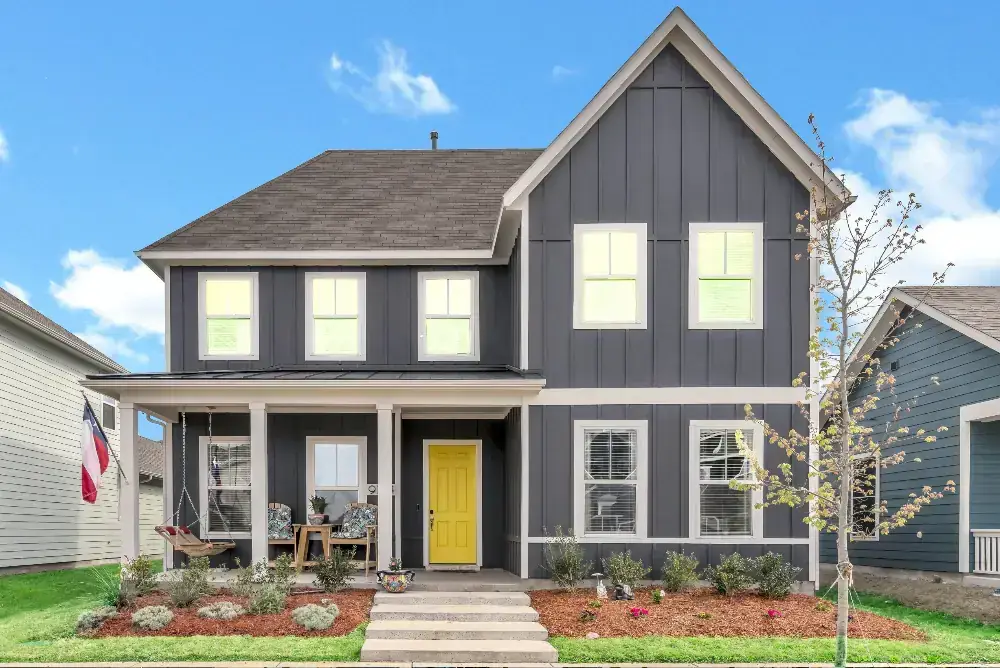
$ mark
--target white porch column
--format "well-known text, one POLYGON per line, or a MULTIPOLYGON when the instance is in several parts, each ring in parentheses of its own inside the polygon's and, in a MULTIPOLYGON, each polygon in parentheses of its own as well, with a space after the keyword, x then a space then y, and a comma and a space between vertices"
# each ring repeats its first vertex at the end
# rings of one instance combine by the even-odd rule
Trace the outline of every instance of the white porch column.
MULTIPOLYGON (((180 518, 172 519, 175 511, 174 499, 173 446, 173 437, 172 422, 166 421, 164 429, 163 454, 163 467, 162 488, 163 508, 162 521, 166 524, 173 524, 180 521, 180 518)), ((172 546, 164 540, 163 570, 168 570, 174 568, 174 551, 172 546)))
POLYGON ((387 569, 393 550, 393 505, 392 486, 393 464, 393 406, 380 404, 377 407, 378 443, 377 455, 378 471, 377 560, 377 569, 387 569))
POLYGON ((261 560, 268 561, 267 518, 268 492, 267 485, 268 478, 267 471, 267 412, 265 403, 250 403, 250 412, 251 478, 251 549, 252 559, 255 563, 261 560))
POLYGON ((136 409, 133 403, 119 403, 119 435, 120 439, 119 456, 120 463, 125 479, 121 483, 119 503, 120 502, 122 541, 122 555, 133 560, 140 553, 139 509, 139 464, 136 451, 137 429, 136 409))

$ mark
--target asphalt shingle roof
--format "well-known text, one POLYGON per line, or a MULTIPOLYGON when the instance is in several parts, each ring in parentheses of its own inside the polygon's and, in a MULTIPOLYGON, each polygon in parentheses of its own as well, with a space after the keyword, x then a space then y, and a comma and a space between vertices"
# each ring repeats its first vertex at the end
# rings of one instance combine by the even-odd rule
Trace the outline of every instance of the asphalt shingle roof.
POLYGON ((931 307, 989 336, 1000 340, 1000 286, 906 286, 899 289, 907 295, 921 301, 931 307))
POLYGON ((146 476, 151 476, 157 478, 162 478, 163 472, 163 446, 162 441, 156 441, 140 435, 137 440, 136 446, 140 473, 146 476))
POLYGON ((276 250, 409 250, 417 249, 484 250, 491 248, 504 193, 541 153, 541 149, 463 149, 459 150, 341 150, 325 152, 207 214, 146 247, 143 251, 276 250))

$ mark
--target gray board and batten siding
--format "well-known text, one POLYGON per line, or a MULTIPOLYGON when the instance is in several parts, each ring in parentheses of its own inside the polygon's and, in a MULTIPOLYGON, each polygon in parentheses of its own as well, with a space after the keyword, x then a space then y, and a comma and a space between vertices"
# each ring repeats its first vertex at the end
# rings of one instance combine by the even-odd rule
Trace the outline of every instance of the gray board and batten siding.
POLYGON ((795 214, 809 210, 809 193, 672 46, 668 46, 530 194, 530 241, 529 368, 542 370, 549 387, 789 386, 798 373, 808 370, 809 304, 809 266, 806 234, 798 234, 795 214), (695 222, 762 222, 764 231, 764 328, 755 330, 688 330, 688 224, 695 222), (573 330, 573 227, 575 223, 646 223, 648 236, 648 329, 573 330))
MULTIPOLYGON (((960 407, 1000 397, 1000 354, 920 312, 901 329, 898 344, 877 352, 881 368, 888 373, 896 361, 894 399, 883 390, 878 407, 867 415, 866 423, 881 432, 905 426, 913 433, 922 428, 938 440, 929 443, 917 438, 902 443, 907 462, 881 470, 880 493, 891 514, 908 500, 908 495, 928 484, 940 491, 950 479, 964 485, 960 478, 960 407), (910 405, 897 423, 892 420, 894 405, 910 405), (948 431, 936 432, 943 425, 948 431)), ((926 506, 907 525, 876 541, 852 541, 849 546, 852 563, 863 566, 946 572, 958 572, 959 497, 950 493, 926 506)), ((1000 496, 996 483, 1000 468, 1000 422, 971 424, 970 525, 972 529, 1000 528, 1000 496)), ((821 560, 826 563, 836 563, 835 535, 824 532, 821 536, 821 560)), ((865 379, 851 395, 854 402, 875 391, 873 379, 865 379)))

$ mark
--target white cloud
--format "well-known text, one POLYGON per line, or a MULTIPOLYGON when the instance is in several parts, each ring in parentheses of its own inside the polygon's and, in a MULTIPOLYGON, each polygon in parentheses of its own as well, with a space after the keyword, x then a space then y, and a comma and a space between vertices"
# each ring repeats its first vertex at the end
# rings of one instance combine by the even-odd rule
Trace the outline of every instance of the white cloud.
POLYGON ((10 156, 9 145, 8 141, 1 128, 0 130, 0 162, 4 162, 8 161, 10 156))
POLYGON ((143 364, 150 362, 148 355, 134 350, 127 340, 115 337, 93 330, 74 333, 80 338, 110 357, 117 359, 127 358, 143 364))
POLYGON ((0 285, 1 287, 25 303, 30 303, 29 299, 30 295, 25 289, 20 286, 9 281, 3 281, 0 285))
POLYGON ((575 75, 579 73, 579 70, 557 64, 552 68, 551 75, 554 80, 558 81, 575 75))
POLYGON ((343 59, 335 53, 330 57, 330 85, 336 92, 348 95, 360 102, 370 111, 409 116, 447 114, 456 110, 456 106, 440 89, 432 77, 424 74, 411 74, 405 50, 384 39, 377 47, 380 68, 374 76, 370 76, 361 68, 350 61, 343 59))

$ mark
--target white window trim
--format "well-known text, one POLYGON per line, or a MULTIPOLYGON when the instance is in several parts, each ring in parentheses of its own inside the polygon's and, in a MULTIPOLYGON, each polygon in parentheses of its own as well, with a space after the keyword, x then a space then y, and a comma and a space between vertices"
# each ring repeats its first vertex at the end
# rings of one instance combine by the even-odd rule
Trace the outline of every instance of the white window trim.
POLYGON ((856 533, 853 528, 853 503, 854 499, 853 486, 849 502, 848 515, 852 524, 852 529, 850 535, 851 542, 876 542, 880 540, 880 533, 879 529, 881 500, 880 495, 881 468, 880 459, 880 455, 877 451, 871 453, 863 454, 852 457, 853 462, 871 458, 875 459, 875 474, 874 505, 875 531, 874 535, 868 535, 860 533, 856 533))
MULTIPOLYGON (((209 487, 208 482, 210 474, 208 462, 208 452, 209 436, 199 436, 199 474, 200 478, 199 491, 200 520, 198 524, 201 539, 251 539, 251 532, 228 532, 224 530, 208 531, 209 523, 209 487)), ((226 437, 212 436, 211 443, 235 443, 246 444, 250 447, 250 436, 232 436, 226 437)), ((251 459, 251 476, 255 462, 251 459)), ((244 489, 251 490, 251 486, 247 485, 244 489)), ((243 487, 227 489, 243 489, 243 487)))
POLYGON ((349 491, 358 490, 358 503, 367 503, 368 492, 367 437, 360 436, 309 436, 306 440, 307 445, 306 452, 307 463, 306 480, 306 512, 311 512, 309 501, 314 495, 316 490, 315 479, 315 447, 317 443, 328 444, 353 444, 359 447, 358 459, 358 487, 340 486, 323 486, 322 491, 349 491))
POLYGON ((101 428, 108 431, 118 431, 119 425, 119 417, 117 409, 117 402, 112 398, 102 398, 102 413, 100 417, 101 428), (104 423, 103 406, 106 405, 112 407, 115 417, 115 423, 114 427, 110 428, 104 423))
POLYGON ((198 276, 198 317, 199 339, 199 360, 259 360, 259 281, 257 272, 200 272, 198 276), (251 332, 251 353, 247 355, 217 355, 209 354, 207 338, 206 289, 207 280, 250 280, 252 293, 252 310, 250 322, 251 332))
POLYGON ((689 223, 688 282, 688 295, 689 329, 713 329, 724 330, 747 329, 763 329, 764 286, 763 279, 763 223, 758 222, 734 223, 689 223), (751 278, 751 310, 754 317, 749 321, 699 321, 699 278, 697 261, 698 253, 698 233, 710 231, 751 231, 754 235, 754 272, 751 278))
POLYGON ((418 272, 418 361, 459 361, 478 362, 480 358, 479 291, 479 271, 431 271, 429 272, 418 272), (430 279, 471 279, 471 325, 472 329, 471 346, 471 351, 469 355, 435 355, 426 353, 426 311, 425 282, 430 279))
POLYGON ((366 361, 366 272, 305 272, 305 300, 304 304, 305 334, 305 361, 366 361), (358 355, 327 355, 314 353, 314 321, 315 315, 313 311, 313 280, 318 279, 356 279, 358 287, 358 355))
POLYGON ((645 223, 585 223, 574 225, 573 242, 573 319, 574 329, 647 329, 647 289, 648 285, 647 256, 647 232, 645 223), (631 232, 635 234, 637 246, 636 293, 636 322, 591 322, 583 319, 583 264, 582 259, 583 245, 580 239, 581 232, 612 231, 631 232))
POLYGON ((574 524, 571 530, 576 537, 600 537, 612 543, 621 538, 638 539, 646 539, 648 532, 648 501, 647 497, 649 460, 648 459, 648 420, 575 420, 573 445, 574 477, 573 484, 574 524), (634 534, 595 533, 590 535, 583 530, 586 525, 585 490, 586 485, 584 456, 585 432, 589 429, 608 429, 635 430, 637 435, 636 470, 636 530, 634 534))
MULTIPOLYGON (((705 429, 736 429, 753 432, 753 445, 754 455, 759 463, 763 463, 764 434, 762 425, 745 420, 691 420, 689 427, 689 536, 694 539, 701 539, 700 489, 701 485, 699 451, 700 453, 700 430, 705 429)), ((763 502, 763 486, 758 484, 752 491, 752 513, 751 518, 752 534, 748 536, 705 536, 706 539, 724 538, 729 542, 738 543, 745 542, 749 543, 758 542, 763 538, 763 509, 756 507, 763 502)), ((782 541, 780 537, 774 541, 782 541)))

